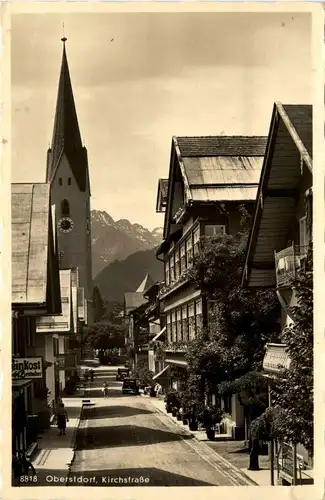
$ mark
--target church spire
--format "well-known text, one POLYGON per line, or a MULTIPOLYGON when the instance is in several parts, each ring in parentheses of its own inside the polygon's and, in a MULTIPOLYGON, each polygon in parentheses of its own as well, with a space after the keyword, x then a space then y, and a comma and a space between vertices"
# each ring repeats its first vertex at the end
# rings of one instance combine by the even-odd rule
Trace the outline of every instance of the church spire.
POLYGON ((53 134, 51 147, 48 152, 47 177, 47 181, 51 182, 63 153, 66 155, 73 173, 76 181, 81 191, 85 191, 87 182, 88 172, 87 157, 86 150, 82 143, 74 99, 69 69, 66 52, 66 43, 67 39, 64 35, 62 38, 63 46, 63 51, 58 91, 55 115, 53 134))

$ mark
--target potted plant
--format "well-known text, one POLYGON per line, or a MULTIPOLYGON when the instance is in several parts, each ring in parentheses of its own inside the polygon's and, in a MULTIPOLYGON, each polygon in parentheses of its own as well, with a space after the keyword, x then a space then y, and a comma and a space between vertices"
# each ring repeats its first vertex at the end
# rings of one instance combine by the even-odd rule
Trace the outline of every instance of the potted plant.
POLYGON ((198 416, 198 420, 202 424, 206 431, 207 438, 210 440, 215 440, 216 425, 220 423, 224 415, 224 411, 215 406, 205 406, 200 412, 198 416))

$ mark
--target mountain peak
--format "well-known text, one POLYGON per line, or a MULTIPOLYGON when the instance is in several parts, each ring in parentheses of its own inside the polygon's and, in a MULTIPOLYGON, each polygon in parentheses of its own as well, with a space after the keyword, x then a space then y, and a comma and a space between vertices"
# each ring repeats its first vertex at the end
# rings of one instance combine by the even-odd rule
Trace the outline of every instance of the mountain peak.
POLYGON ((120 219, 116 221, 105 211, 96 210, 92 210, 91 215, 91 222, 93 266, 93 278, 105 267, 112 262, 117 260, 121 261, 125 259, 129 256, 139 251, 146 250, 150 250, 161 243, 162 233, 162 228, 156 228, 152 231, 149 230, 137 223, 132 224, 128 219, 120 219))

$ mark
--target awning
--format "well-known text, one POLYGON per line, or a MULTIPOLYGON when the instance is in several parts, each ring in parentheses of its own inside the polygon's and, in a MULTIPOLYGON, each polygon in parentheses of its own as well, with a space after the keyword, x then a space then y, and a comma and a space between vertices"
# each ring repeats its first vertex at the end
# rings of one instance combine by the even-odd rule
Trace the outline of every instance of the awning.
POLYGON ((22 389, 32 384, 33 382, 33 380, 29 379, 12 379, 12 390, 14 391, 22 389))
POLYGON ((161 331, 152 339, 152 341, 156 341, 166 330, 166 326, 164 327, 163 327, 161 331))
POLYGON ((278 344, 270 343, 266 345, 266 353, 264 357, 263 364, 263 368, 265 372, 276 374, 280 373, 283 368, 288 369, 290 368, 291 358, 290 360, 289 354, 287 350, 287 346, 283 344, 278 344))
POLYGON ((153 377, 153 380, 155 380, 161 377, 170 367, 169 365, 166 365, 161 372, 160 372, 153 377))
POLYGON ((166 357, 165 361, 171 365, 172 365, 183 368, 187 368, 188 364, 185 360, 175 359, 167 359, 166 357))

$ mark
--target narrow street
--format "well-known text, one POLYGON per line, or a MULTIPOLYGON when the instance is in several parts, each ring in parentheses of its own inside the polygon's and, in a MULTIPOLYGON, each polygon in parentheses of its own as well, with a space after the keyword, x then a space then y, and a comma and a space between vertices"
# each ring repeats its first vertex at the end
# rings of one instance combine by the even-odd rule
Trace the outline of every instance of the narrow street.
POLYGON ((67 485, 94 486, 211 486, 244 485, 251 484, 240 471, 226 462, 206 444, 200 442, 152 405, 148 397, 123 395, 121 390, 122 382, 115 381, 117 368, 107 368, 106 372, 97 375, 89 389, 89 397, 95 405, 85 409, 76 438, 76 451, 70 474, 67 480, 67 485), (109 385, 109 399, 104 399, 101 390, 105 379, 109 385))

